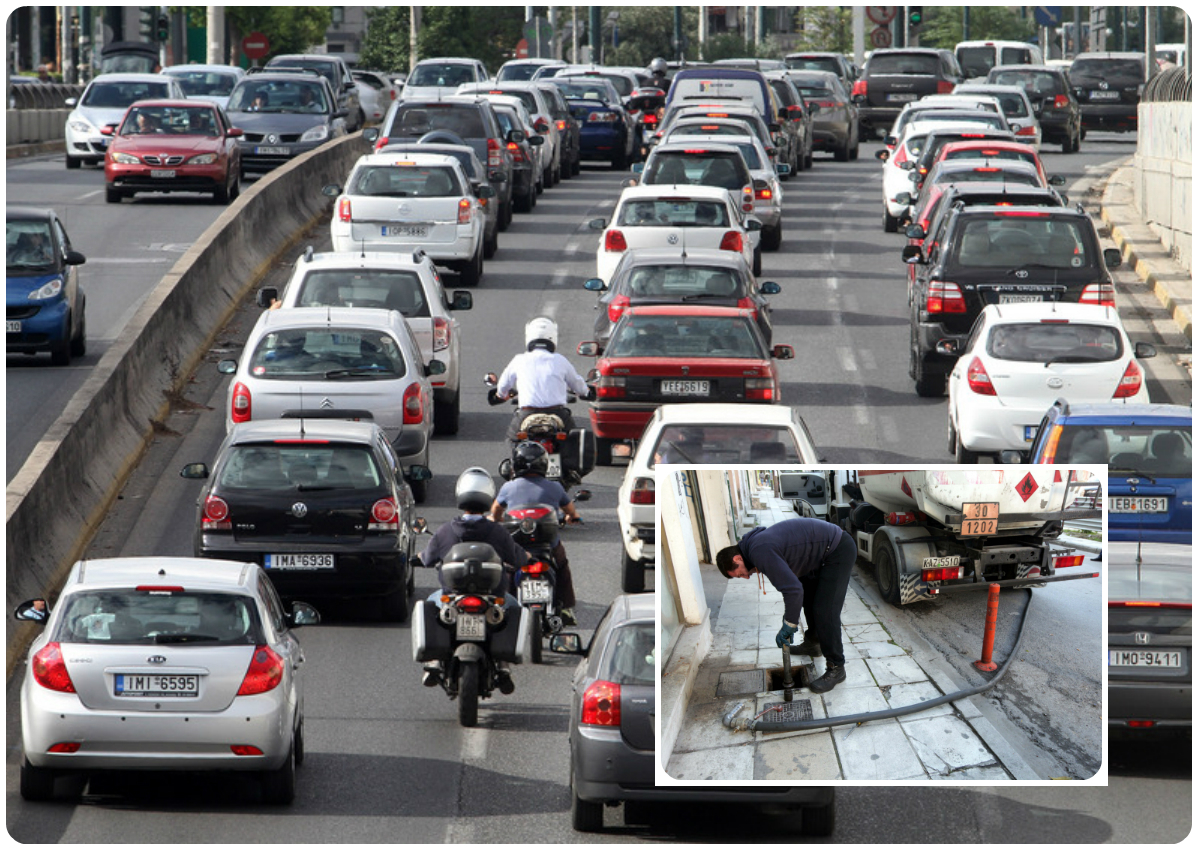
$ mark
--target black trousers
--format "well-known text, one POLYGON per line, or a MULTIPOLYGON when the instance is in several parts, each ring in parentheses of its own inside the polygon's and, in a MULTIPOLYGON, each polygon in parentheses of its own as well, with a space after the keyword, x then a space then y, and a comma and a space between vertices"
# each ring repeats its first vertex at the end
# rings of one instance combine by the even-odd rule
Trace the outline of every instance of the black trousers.
POLYGON ((840 540, 831 547, 817 570, 799 578, 804 590, 803 610, 806 624, 805 639, 815 639, 819 642, 828 666, 844 666, 845 660, 841 635, 841 622, 840 618, 857 552, 853 537, 843 531, 840 540))

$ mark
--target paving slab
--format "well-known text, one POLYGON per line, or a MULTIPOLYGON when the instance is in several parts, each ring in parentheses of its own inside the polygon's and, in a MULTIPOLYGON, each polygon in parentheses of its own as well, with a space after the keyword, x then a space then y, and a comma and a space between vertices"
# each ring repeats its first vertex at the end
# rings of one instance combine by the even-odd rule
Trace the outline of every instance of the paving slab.
POLYGON ((889 709, 888 705, 878 686, 849 687, 845 684, 840 684, 830 691, 822 694, 826 707, 827 717, 832 718, 855 715, 889 709))
POLYGON ((856 649, 865 657, 871 659, 900 656, 906 656, 905 649, 890 642, 861 642, 855 644, 856 649))
POLYGON ((754 755, 751 749, 735 747, 729 747, 686 753, 675 752, 671 758, 666 769, 667 774, 678 780, 710 780, 749 781, 754 780, 754 755))
POLYGON ((796 737, 759 742, 754 753, 754 781, 788 782, 843 780, 838 757, 831 738, 827 732, 820 736, 796 737))
POLYGON ((973 767, 953 772, 939 780, 958 781, 969 781, 977 783, 987 783, 1013 780, 1007 771, 999 764, 990 766, 973 767))
MULTIPOLYGON (((736 704, 738 700, 725 700, 719 702, 689 706, 684 722, 676 739, 674 750, 674 754, 745 745, 749 740, 749 736, 745 733, 733 731, 723 725, 723 718, 736 704)), ((754 706, 752 700, 747 702, 748 707, 754 706)))
MULTIPOLYGON (((920 683, 903 683, 887 687, 882 691, 889 706, 893 708, 900 708, 913 705, 923 701, 938 697, 942 694, 932 682, 926 681, 920 683)), ((953 703, 948 702, 943 704, 900 717, 901 722, 911 720, 924 719, 955 713, 953 703)))
POLYGON ((870 624, 856 624, 844 625, 844 632, 852 642, 870 642, 874 641, 883 642, 889 641, 891 637, 886 630, 877 622, 873 620, 870 624))
POLYGON ((864 780, 877 781, 900 780, 925 776, 924 766, 896 720, 890 719, 877 723, 833 730, 833 743, 836 748, 844 777, 849 780, 864 780))
POLYGON ((947 715, 935 718, 910 721, 901 720, 900 724, 923 764, 932 776, 945 776, 956 770, 996 763, 996 758, 985 746, 970 725, 954 716, 947 715))
POLYGON ((928 676, 911 657, 901 656, 895 657, 873 658, 865 661, 877 684, 881 686, 905 683, 917 683, 930 681, 928 676))

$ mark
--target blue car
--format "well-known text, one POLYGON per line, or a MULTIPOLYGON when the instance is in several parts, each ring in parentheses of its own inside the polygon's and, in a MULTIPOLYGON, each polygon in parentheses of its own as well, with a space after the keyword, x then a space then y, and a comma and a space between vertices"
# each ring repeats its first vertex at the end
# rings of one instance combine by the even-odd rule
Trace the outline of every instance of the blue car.
POLYGON ((624 169, 635 156, 634 141, 640 143, 633 131, 633 122, 611 83, 603 78, 548 78, 563 90, 572 116, 580 122, 580 151, 582 160, 608 160, 614 169, 624 169))
POLYGON ((1108 464, 1108 541, 1152 541, 1190 544, 1192 521, 1192 410, 1189 406, 1153 404, 1129 405, 1117 403, 1074 405, 1060 399, 1050 408, 1034 436, 1029 458, 1034 464, 1108 464))
POLYGON ((48 351, 54 365, 68 365, 72 357, 82 357, 86 352, 85 294, 79 283, 78 266, 86 262, 84 255, 72 249, 69 238, 61 222, 52 210, 11 206, 6 208, 6 255, 7 273, 6 302, 6 331, 7 351, 31 354, 48 351))

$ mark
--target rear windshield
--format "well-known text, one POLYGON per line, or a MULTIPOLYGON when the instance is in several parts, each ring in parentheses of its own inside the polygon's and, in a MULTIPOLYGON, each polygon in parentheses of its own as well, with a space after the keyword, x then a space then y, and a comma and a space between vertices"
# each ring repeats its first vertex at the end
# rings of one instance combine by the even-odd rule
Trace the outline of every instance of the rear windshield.
POLYGON ((458 196, 464 194, 457 174, 452 168, 441 166, 404 166, 381 165, 377 166, 363 166, 355 171, 347 191, 348 195, 395 197, 417 197, 421 198, 458 196))
POLYGON ((235 445, 230 448, 217 475, 217 487, 222 490, 243 489, 259 491, 334 490, 378 489, 385 481, 368 446, 361 444, 322 443, 261 444, 235 445))
MULTIPOLYGON (((460 105, 442 105, 424 104, 420 106, 402 106, 398 109, 388 133, 389 137, 419 137, 434 130, 447 130, 465 139, 486 137, 486 133, 483 120, 478 107, 466 104, 460 105)), ((410 80, 408 85, 417 85, 410 80)))
POLYGON ((841 70, 836 59, 832 57, 788 57, 784 60, 789 69, 812 70, 828 71, 839 75, 841 70))
POLYGON ((996 60, 996 50, 994 46, 962 47, 956 51, 956 57, 965 76, 970 77, 986 77, 992 67, 998 64, 996 60))
POLYGON ((1107 80, 1119 79, 1125 81, 1131 80, 1137 82, 1141 82, 1143 77, 1142 65, 1139 61, 1131 59, 1085 59, 1081 58, 1075 60, 1069 71, 1069 75, 1078 75, 1107 80))
POLYGON ((713 186, 728 189, 739 189, 750 183, 749 174, 740 154, 699 151, 692 153, 681 151, 664 153, 658 152, 651 157, 653 161, 643 174, 643 185, 669 184, 713 186))
POLYGON ((986 351, 992 357, 1007 361, 1047 363, 1088 363, 1113 361, 1122 355, 1123 347, 1119 334, 1113 327, 1072 323, 1039 322, 998 325, 992 329, 988 337, 986 351))
POLYGON ((653 227, 728 227, 730 223, 726 204, 714 201, 682 198, 677 199, 666 198, 662 199, 642 199, 624 202, 616 219, 619 226, 653 227))
POLYGON ((881 54, 872 57, 868 62, 869 72, 873 75, 885 74, 908 75, 938 75, 940 66, 939 59, 936 55, 921 54, 881 54))
POLYGON ((746 294, 745 285, 737 271, 728 267, 696 266, 687 266, 676 264, 638 265, 627 275, 622 278, 618 288, 622 294, 633 298, 644 297, 663 297, 670 300, 701 301, 711 298, 738 298, 746 294))
POLYGON ((168 83, 148 82, 102 82, 96 81, 88 90, 80 106, 98 108, 124 108, 139 100, 164 99, 171 95, 168 83))
POLYGON ((502 94, 507 97, 512 97, 520 100, 531 115, 536 114, 540 111, 537 99, 533 93, 528 91, 508 90, 498 91, 494 93, 502 94))
POLYGON ((1041 97, 1066 93, 1065 87, 1060 77, 1053 73, 1020 69, 996 72, 989 77, 989 82, 1001 85, 1008 85, 1021 86, 1030 96, 1041 97))
POLYGON ((530 81, 540 66, 535 64, 516 64, 506 66, 500 70, 496 78, 499 81, 530 81))
POLYGON ((1022 171, 1007 171, 999 166, 981 164, 973 166, 956 166, 949 168, 938 168, 931 183, 935 185, 952 182, 1003 182, 1031 186, 1041 186, 1037 174, 1022 171))
POLYGON ((346 270, 323 269, 311 272, 300 282, 296 305, 302 307, 323 306, 381 308, 400 311, 407 317, 430 317, 430 310, 419 275, 412 271, 384 269, 346 270))
POLYGON ((60 621, 54 640, 63 643, 155 645, 178 644, 232 645, 255 645, 261 642, 261 628, 254 600, 246 596, 213 592, 166 591, 139 591, 132 589, 80 591, 70 594, 60 604, 60 621))
POLYGON ((653 623, 634 623, 621 626, 615 630, 611 639, 611 651, 599 675, 601 679, 617 684, 654 686, 657 669, 655 645, 655 628, 653 623))
POLYGON ((968 89, 957 90, 955 94, 972 95, 986 95, 994 98, 999 101, 1002 110, 1005 115, 1011 117, 1023 117, 1029 115, 1025 99, 1013 92, 1004 92, 968 89))
POLYGON ((763 462, 801 462, 794 438, 788 429, 781 427, 762 427, 743 424, 733 425, 697 425, 663 427, 654 452, 651 467, 656 463, 674 463, 678 464, 699 463, 732 464, 763 462))
POLYGON ((289 380, 298 378, 350 380, 393 379, 406 375, 405 360, 397 342, 383 331, 321 327, 291 329, 267 333, 257 346, 250 362, 250 374, 256 378, 289 380))
POLYGON ((239 79, 236 75, 209 71, 170 71, 170 75, 177 78, 186 95, 191 96, 228 96, 239 79))
POLYGON ((1038 157, 1033 151, 1025 152, 1010 149, 994 148, 974 148, 970 149, 959 149, 945 152, 944 160, 977 159, 993 159, 1018 161, 1028 163, 1036 167, 1038 163, 1038 157))
POLYGON ((1172 479, 1191 479, 1193 452, 1191 426, 1142 426, 1075 425, 1068 423, 1063 426, 1054 460, 1058 463, 1108 463, 1110 475, 1136 472, 1172 479))
POLYGON ((477 82, 474 66, 469 65, 441 63, 422 63, 416 68, 411 76, 407 79, 406 86, 413 87, 455 87, 464 84, 477 82))
POLYGON ((609 357, 708 357, 764 359, 766 356, 747 319, 743 317, 672 317, 637 315, 629 315, 616 329, 605 354, 609 357))
POLYGON ((612 92, 609 88, 589 84, 582 82, 565 82, 560 78, 552 78, 555 85, 560 87, 566 97, 574 99, 594 100, 609 103, 612 99, 612 92))
POLYGON ((966 222, 954 248, 956 264, 963 267, 1013 267, 1037 264, 1057 269, 1076 269, 1091 268, 1090 242, 1085 240, 1078 222, 1053 217, 1047 214, 1037 215, 997 213, 994 217, 976 217, 966 222))

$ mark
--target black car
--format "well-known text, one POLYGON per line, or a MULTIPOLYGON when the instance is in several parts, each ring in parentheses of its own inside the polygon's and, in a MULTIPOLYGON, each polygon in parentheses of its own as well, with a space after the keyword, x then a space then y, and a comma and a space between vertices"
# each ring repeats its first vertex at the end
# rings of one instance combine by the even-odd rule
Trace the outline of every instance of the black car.
POLYGON ((345 111, 339 107, 336 97, 327 80, 317 73, 263 71, 248 75, 238 82, 229 96, 226 112, 232 124, 244 131, 239 141, 240 148, 243 173, 263 173, 285 164, 296 157, 346 133, 345 111))
MULTIPOLYGON (((282 597, 289 599, 306 596, 330 598, 381 597, 386 620, 405 621, 414 584, 412 557, 415 552, 414 501, 404 474, 381 427, 373 423, 309 417, 237 423, 222 442, 211 470, 205 463, 188 464, 180 473, 184 478, 207 480, 199 496, 194 548, 197 557, 256 562, 264 567, 282 597)), ((429 479, 428 468, 414 468, 419 478, 429 479)), ((362 416, 362 412, 328 412, 345 417, 362 416)))
POLYGON ((522 117, 515 106, 493 102, 492 107, 500 124, 513 165, 512 178, 513 208, 518 212, 531 212, 537 205, 538 187, 537 156, 533 146, 546 144, 544 138, 537 135, 529 136, 522 123, 522 117))
MULTIPOLYGON (((1067 72, 1074 95, 1080 105, 1083 130, 1101 130, 1136 131, 1140 98, 1148 78, 1145 54, 1124 52, 1082 53, 1075 58, 1067 72)), ((1151 68, 1157 71, 1157 63, 1151 63, 1151 68)))
POLYGON ((542 91, 549 103, 551 115, 557 126, 562 147, 562 172, 561 177, 565 179, 580 173, 582 157, 580 146, 580 121, 572 113, 563 90, 547 80, 534 81, 538 89, 542 91))
POLYGON ((852 97, 859 107, 860 135, 868 138, 873 134, 884 135, 905 105, 928 95, 951 93, 957 84, 963 82, 963 76, 952 51, 932 48, 899 48, 875 50, 864 65, 861 77, 853 84, 852 97))
POLYGON ((946 379, 958 357, 948 348, 939 347, 940 341, 957 341, 959 353, 974 322, 987 304, 1034 302, 1072 302, 1115 306, 1115 292, 1109 271, 1122 262, 1118 249, 1102 249, 1092 221, 1081 209, 1038 207, 965 207, 956 205, 927 243, 931 246, 927 256, 917 244, 904 247, 904 262, 918 265, 910 297, 910 375, 920 396, 940 396, 945 393, 946 379))
POLYGON ((86 295, 79 281, 78 266, 86 262, 85 256, 74 250, 62 224, 53 210, 11 206, 6 208, 6 351, 30 354, 49 350, 52 365, 67 366, 72 358, 86 355, 86 295))
POLYGON ((1005 65, 992 68, 985 82, 992 84, 1023 86, 1033 106, 1035 114, 1042 128, 1044 143, 1061 145, 1062 153, 1078 152, 1083 135, 1081 109, 1066 71, 1060 67, 1035 65, 1005 65))
POLYGON ((801 93, 783 71, 765 72, 765 78, 772 89, 779 103, 779 136, 790 140, 791 159, 787 161, 791 168, 789 175, 784 176, 785 181, 792 174, 801 170, 811 168, 814 146, 813 109, 809 107, 801 93))
POLYGON ((322 75, 329 83, 338 103, 338 109, 346 113, 348 132, 355 132, 364 126, 366 118, 362 109, 358 84, 344 60, 337 56, 325 54, 286 54, 272 57, 264 66, 269 69, 297 68, 314 70, 322 75))

